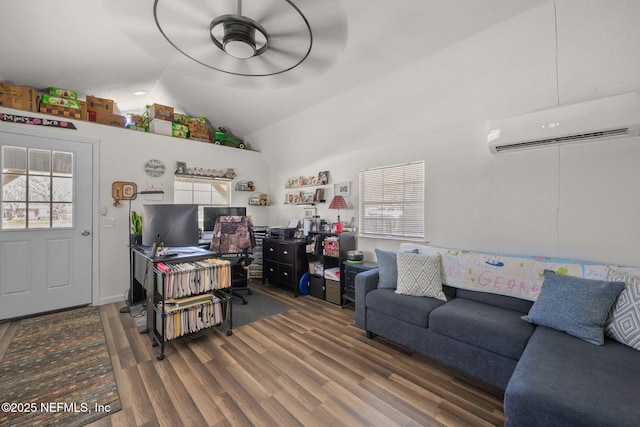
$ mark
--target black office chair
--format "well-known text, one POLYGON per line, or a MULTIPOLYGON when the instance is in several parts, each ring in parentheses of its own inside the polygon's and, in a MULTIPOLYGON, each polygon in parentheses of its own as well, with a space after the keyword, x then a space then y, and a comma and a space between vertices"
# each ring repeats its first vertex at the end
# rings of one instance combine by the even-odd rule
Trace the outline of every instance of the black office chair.
POLYGON ((253 294, 248 285, 248 270, 249 266, 253 260, 253 249, 255 246, 255 237, 252 224, 250 218, 243 216, 222 216, 217 219, 215 226, 209 250, 215 253, 217 257, 224 259, 229 260, 231 264, 231 283, 230 294, 242 299, 242 305, 247 304, 247 300, 237 292, 245 289, 248 295, 253 294))

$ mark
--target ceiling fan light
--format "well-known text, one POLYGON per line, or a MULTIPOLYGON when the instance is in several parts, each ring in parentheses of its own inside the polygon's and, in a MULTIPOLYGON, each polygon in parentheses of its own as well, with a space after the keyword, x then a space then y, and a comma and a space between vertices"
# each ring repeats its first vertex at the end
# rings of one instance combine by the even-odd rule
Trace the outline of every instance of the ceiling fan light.
POLYGON ((253 57, 255 54, 255 48, 249 43, 243 40, 230 40, 224 43, 224 49, 226 53, 236 58, 241 59, 247 59, 253 57))

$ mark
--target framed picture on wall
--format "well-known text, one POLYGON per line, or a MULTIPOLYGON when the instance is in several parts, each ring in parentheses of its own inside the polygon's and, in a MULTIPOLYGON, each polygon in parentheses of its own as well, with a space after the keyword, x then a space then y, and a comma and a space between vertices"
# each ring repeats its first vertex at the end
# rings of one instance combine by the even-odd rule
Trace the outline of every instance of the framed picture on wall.
POLYGON ((318 173, 317 185, 324 185, 328 183, 329 177, 329 172, 327 171, 322 171, 318 173))
POLYGON ((341 182, 343 183, 338 183, 334 184, 334 195, 340 195, 344 197, 346 197, 350 195, 350 182, 341 182))

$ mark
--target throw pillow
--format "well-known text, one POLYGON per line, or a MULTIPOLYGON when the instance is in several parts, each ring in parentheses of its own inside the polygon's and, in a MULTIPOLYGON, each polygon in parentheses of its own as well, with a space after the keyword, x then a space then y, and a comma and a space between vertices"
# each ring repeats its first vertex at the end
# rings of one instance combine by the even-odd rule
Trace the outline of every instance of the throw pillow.
POLYGON ((608 312, 625 285, 623 282, 614 282, 595 280, 557 274, 549 270, 545 270, 540 294, 527 315, 521 317, 528 322, 562 331, 591 343, 598 345, 604 345, 604 335, 603 328, 608 312))
POLYGON ((621 281, 626 283, 625 287, 618 297, 613 307, 610 312, 604 328, 605 334, 609 337, 619 342, 640 351, 640 278, 631 274, 625 272, 611 267, 607 267, 607 280, 614 281, 621 281))
MULTIPOLYGON (((379 277, 378 288, 396 289, 398 280, 397 271, 397 252, 385 250, 375 249, 379 273, 379 277)), ((417 249, 413 249, 411 253, 417 253, 417 249)))
POLYGON ((441 275, 441 258, 440 254, 429 256, 411 253, 401 252, 397 253, 398 277, 398 283, 396 293, 415 296, 431 297, 446 301, 446 297, 443 293, 441 275))

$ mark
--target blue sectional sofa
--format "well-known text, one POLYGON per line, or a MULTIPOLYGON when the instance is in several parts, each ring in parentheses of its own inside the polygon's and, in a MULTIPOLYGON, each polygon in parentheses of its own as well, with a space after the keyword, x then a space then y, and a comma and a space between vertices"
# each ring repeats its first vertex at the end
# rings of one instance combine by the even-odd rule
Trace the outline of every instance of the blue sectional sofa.
POLYGON ((557 259, 503 256, 402 243, 398 252, 378 251, 378 268, 361 273, 356 277, 355 323, 372 339, 377 334, 503 390, 506 426, 638 426, 640 422, 640 334, 637 318, 633 318, 633 309, 640 315, 640 278, 640 270, 626 269, 627 280, 606 277, 613 267, 557 259), (607 293, 605 304, 607 322, 611 322, 612 307, 623 311, 619 322, 623 330, 625 344, 605 336, 608 326, 600 325, 600 329, 580 325, 577 331, 561 323, 587 305, 585 312, 603 311, 591 302, 603 293, 607 293), (440 260, 441 293, 418 297, 407 291, 407 284, 433 279, 428 268, 411 264, 427 258, 440 260), (583 283, 599 285, 598 296, 569 294, 569 301, 561 301, 567 289, 583 293, 583 283), (575 278, 578 287, 565 286, 565 281, 575 278), (402 272, 403 268, 422 271, 411 275, 402 272))

